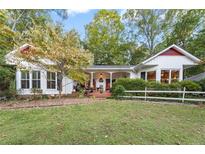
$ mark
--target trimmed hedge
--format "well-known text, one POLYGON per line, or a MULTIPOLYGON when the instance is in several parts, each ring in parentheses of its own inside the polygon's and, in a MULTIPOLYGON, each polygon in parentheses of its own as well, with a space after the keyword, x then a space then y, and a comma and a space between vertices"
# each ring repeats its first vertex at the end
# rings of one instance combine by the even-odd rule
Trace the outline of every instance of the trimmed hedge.
POLYGON ((203 79, 197 82, 201 87, 203 92, 204 90, 205 92, 205 79, 203 79))
MULTIPOLYGON (((144 90, 146 86, 148 90, 163 90, 167 91, 176 90, 183 90, 184 86, 186 89, 186 91, 200 91, 202 90, 201 86, 197 83, 192 81, 183 81, 170 84, 161 83, 153 81, 151 82, 146 81, 142 79, 133 79, 121 78, 117 80, 115 81, 117 82, 113 83, 112 91, 111 91, 113 96, 118 95, 116 94, 119 88, 118 86, 122 86, 127 90, 144 90)), ((170 97, 181 97, 182 94, 172 93, 150 93, 147 95, 151 96, 155 96, 170 97)), ((145 95, 142 93, 126 93, 126 95, 131 96, 138 96, 145 95)), ((193 96, 195 97, 194 94, 193 96)), ((190 95, 191 97, 191 94, 190 95)))
POLYGON ((189 80, 183 80, 185 81, 181 81, 180 84, 182 88, 185 87, 187 91, 201 91, 202 90, 201 86, 197 83, 189 80))
POLYGON ((116 80, 113 84, 112 89, 114 90, 117 85, 121 85, 127 90, 144 90, 146 86, 146 82, 142 79, 134 79, 124 78, 120 78, 116 80))
POLYGON ((148 89, 159 90, 183 90, 183 87, 186 87, 186 90, 189 91, 201 91, 202 89, 200 85, 200 84, 197 83, 192 81, 187 80, 170 84, 161 83, 153 81, 151 83, 149 80, 149 82, 142 79, 135 79, 119 78, 121 79, 117 79, 116 82, 113 83, 113 88, 111 89, 116 89, 114 88, 118 85, 122 85, 126 90, 144 90, 146 86, 148 89))

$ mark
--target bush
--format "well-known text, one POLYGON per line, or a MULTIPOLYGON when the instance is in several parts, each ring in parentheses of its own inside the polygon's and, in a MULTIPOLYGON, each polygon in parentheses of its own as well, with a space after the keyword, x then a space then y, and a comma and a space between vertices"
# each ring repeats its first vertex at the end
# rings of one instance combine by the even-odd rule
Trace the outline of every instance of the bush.
POLYGON ((124 96, 125 94, 125 90, 124 86, 120 85, 117 85, 114 89, 112 94, 115 98, 119 98, 119 96, 124 96))
POLYGON ((15 99, 17 95, 17 92, 15 86, 15 81, 10 81, 8 88, 8 89, 3 90, 5 91, 0 92, 0 97, 3 96, 5 96, 9 99, 15 99))
POLYGON ((197 82, 201 87, 202 91, 205 91, 205 79, 200 80, 199 82, 197 82))
MULTIPOLYGON (((181 86, 178 82, 170 84, 160 83, 161 82, 150 81, 152 82, 147 82, 147 89, 150 90, 160 90, 164 91, 162 90, 166 91, 177 90, 181 90, 181 86)), ((150 92, 149 96, 157 96, 166 97, 164 96, 168 97, 170 96, 174 97, 177 97, 178 95, 178 94, 162 93, 153 93, 151 94, 150 92)))
POLYGON ((111 89, 116 89, 114 88, 118 85, 122 85, 126 90, 144 90, 146 86, 146 82, 142 79, 135 79, 123 78, 119 78, 121 79, 117 79, 116 82, 113 83, 113 88, 111 89))
POLYGON ((180 82, 179 82, 181 86, 181 88, 185 87, 187 91, 201 91, 202 89, 200 85, 195 82, 189 80, 185 80, 180 82))
POLYGON ((168 84, 163 84, 159 82, 151 81, 146 83, 146 87, 149 89, 156 90, 167 90, 169 86, 168 84))
MULTIPOLYGON (((148 82, 141 79, 137 79, 119 78, 113 85, 112 91, 113 96, 115 96, 118 94, 118 90, 120 91, 118 86, 123 86, 124 89, 129 90, 144 90, 146 86, 148 90, 159 90, 170 91, 183 90, 183 87, 186 87, 186 90, 189 91, 199 91, 202 89, 200 85, 200 84, 194 83, 196 82, 186 80, 184 81, 168 84, 152 81, 148 81, 148 82)), ((181 97, 181 94, 179 93, 150 93, 147 95, 151 96, 170 97, 181 97)), ((127 93, 128 96, 142 96, 145 94, 143 93, 127 93)), ((205 87, 205 80, 201 81, 201 85, 204 85, 205 87)))

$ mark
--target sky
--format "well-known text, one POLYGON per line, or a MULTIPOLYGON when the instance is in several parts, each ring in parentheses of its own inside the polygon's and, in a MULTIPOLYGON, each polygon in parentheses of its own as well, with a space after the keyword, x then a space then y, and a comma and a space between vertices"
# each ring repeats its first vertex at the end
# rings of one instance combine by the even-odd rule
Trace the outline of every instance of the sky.
MULTIPOLYGON (((64 22, 63 20, 63 24, 65 31, 68 31, 74 28, 75 29, 77 30, 80 35, 80 36, 82 40, 85 36, 85 25, 89 24, 92 20, 95 14, 98 10, 90 9, 92 10, 67 10, 69 17, 64 22)), ((52 14, 52 18, 56 21, 62 21, 56 14, 52 14)))
MULTIPOLYGON (((65 31, 67 31, 73 29, 73 28, 77 30, 80 35, 81 39, 84 39, 85 35, 85 25, 89 24, 92 20, 98 10, 96 9, 83 9, 85 10, 81 9, 83 10, 67 10, 68 15, 69 15, 68 19, 67 19, 64 21, 63 22, 64 27, 65 31)), ((52 18, 56 21, 62 21, 56 14, 52 14, 52 18)), ((120 10, 119 10, 117 11, 124 12, 120 10)))

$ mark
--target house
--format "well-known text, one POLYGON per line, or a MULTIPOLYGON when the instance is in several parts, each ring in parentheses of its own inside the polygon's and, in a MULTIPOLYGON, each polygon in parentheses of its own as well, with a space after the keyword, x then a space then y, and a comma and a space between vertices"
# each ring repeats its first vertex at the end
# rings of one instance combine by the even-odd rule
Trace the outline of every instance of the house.
MULTIPOLYGON (((89 75, 90 79, 87 83, 87 86, 95 90, 100 88, 104 91, 108 90, 112 87, 112 83, 119 78, 140 78, 151 81, 156 81, 169 84, 174 82, 183 80, 184 78, 183 73, 184 69, 198 64, 200 61, 199 59, 176 45, 172 45, 167 48, 137 65, 94 65, 84 69, 85 73, 89 75)), ((58 74, 55 72, 49 72, 43 69, 28 63, 29 62, 22 61, 20 65, 26 68, 30 68, 29 71, 24 71, 19 68, 16 69, 16 88, 21 95, 28 95, 32 94, 32 88, 37 88, 42 89, 42 93, 51 95, 58 94, 58 74)), ((63 87, 62 94, 71 94, 73 91, 75 83, 74 81, 64 76, 63 81, 63 87)), ((9 65, 17 65, 14 56, 15 50, 6 55, 6 60, 9 65)), ((30 45, 26 44, 20 48, 24 53, 29 46, 30 45)), ((47 60, 47 63, 52 63, 52 61, 47 60)))

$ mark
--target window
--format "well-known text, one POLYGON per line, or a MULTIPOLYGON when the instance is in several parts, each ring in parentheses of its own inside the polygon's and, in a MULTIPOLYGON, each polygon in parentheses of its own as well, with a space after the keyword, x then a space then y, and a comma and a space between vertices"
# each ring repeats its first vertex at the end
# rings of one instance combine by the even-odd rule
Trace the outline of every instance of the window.
POLYGON ((147 80, 150 81, 155 81, 156 79, 156 71, 149 71, 151 72, 147 72, 147 80))
POLYGON ((179 70, 162 70, 161 73, 161 82, 164 83, 171 83, 179 81, 179 70))
POLYGON ((146 74, 146 72, 141 72, 141 79, 145 80, 146 74))
POLYGON ((29 78, 30 80, 29 76, 29 72, 27 71, 22 71, 21 74, 21 88, 24 89, 29 89, 30 88, 30 84, 28 83, 30 82, 29 78))
POLYGON ((54 72, 47 72, 47 89, 56 89, 56 73, 54 72))
POLYGON ((171 70, 171 81, 172 83, 175 82, 179 81, 179 70, 171 70))
POLYGON ((167 70, 161 70, 161 83, 169 83, 169 72, 171 71, 167 70))
POLYGON ((40 71, 32 71, 32 88, 35 88, 40 89, 41 88, 41 84, 40 71))

